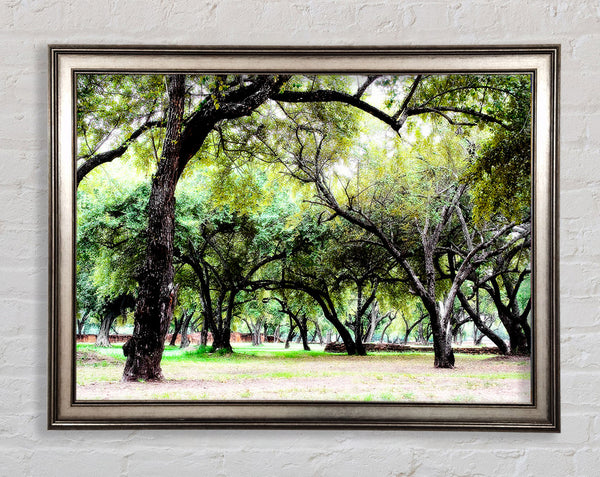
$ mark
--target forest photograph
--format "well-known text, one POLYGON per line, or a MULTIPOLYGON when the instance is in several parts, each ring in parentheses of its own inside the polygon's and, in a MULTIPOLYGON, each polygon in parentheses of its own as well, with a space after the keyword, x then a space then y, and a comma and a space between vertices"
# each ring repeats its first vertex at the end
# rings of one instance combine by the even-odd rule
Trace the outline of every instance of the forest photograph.
POLYGON ((286 73, 168 74, 80 72, 75 77, 76 188, 75 313, 75 392, 77 400, 186 401, 323 401, 527 404, 532 402, 532 140, 532 75, 501 73, 342 74, 286 73))

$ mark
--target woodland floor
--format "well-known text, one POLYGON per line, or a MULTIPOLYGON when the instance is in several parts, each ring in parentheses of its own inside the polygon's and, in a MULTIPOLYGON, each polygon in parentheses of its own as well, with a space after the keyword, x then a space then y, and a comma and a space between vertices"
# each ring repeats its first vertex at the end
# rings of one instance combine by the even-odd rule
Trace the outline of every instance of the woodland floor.
POLYGON ((362 357, 323 353, 321 346, 312 346, 317 351, 305 352, 296 346, 286 352, 281 345, 270 344, 254 348, 245 344, 234 348, 236 352, 228 356, 201 354, 194 349, 183 350, 168 348, 163 356, 162 367, 166 380, 159 383, 148 382, 126 383, 121 382, 124 360, 120 347, 104 348, 80 344, 77 349, 76 372, 76 396, 78 400, 311 400, 476 403, 530 403, 531 373, 529 358, 457 354, 455 369, 434 369, 432 353, 375 353, 362 357))

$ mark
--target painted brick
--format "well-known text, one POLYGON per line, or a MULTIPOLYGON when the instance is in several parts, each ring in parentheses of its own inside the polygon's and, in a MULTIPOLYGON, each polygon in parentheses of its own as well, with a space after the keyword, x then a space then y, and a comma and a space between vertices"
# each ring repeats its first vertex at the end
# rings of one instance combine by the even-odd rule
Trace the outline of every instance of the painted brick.
POLYGON ((0 447, 0 461, 2 464, 0 468, 0 476, 5 477, 28 475, 32 475, 30 459, 33 451, 28 449, 27 450, 19 448, 5 447, 0 447))
POLYGON ((394 7, 384 3, 368 3, 359 7, 357 11, 357 18, 359 26, 365 23, 370 27, 374 28, 379 32, 383 33, 392 32, 396 32, 400 29, 413 23, 415 18, 413 13, 411 16, 411 9, 407 10, 399 6, 394 7), (363 19, 367 19, 367 22, 362 22, 363 19))
POLYGON ((96 477, 115 476, 120 475, 123 467, 123 458, 114 452, 106 451, 97 451, 93 448, 79 448, 71 449, 70 458, 65 455, 58 455, 55 449, 36 449, 31 459, 31 466, 35 469, 44 469, 44 475, 50 477, 61 477, 67 475, 84 475, 92 477, 96 477))
POLYGON ((537 449, 532 451, 525 462, 525 466, 519 471, 518 476, 536 477, 542 475, 575 475, 575 465, 574 458, 575 450, 537 449))
POLYGON ((68 0, 7 0, 0 3, 0 237, 0 443, 0 476, 154 475, 175 472, 182 475, 284 475, 481 476, 596 475, 600 464, 600 381, 600 307, 600 227, 597 220, 600 215, 600 99, 598 46, 600 26, 600 3, 590 0, 567 2, 560 0, 505 1, 377 0, 212 0, 171 2, 164 0, 99 0, 91 3, 68 0), (561 106, 561 300, 563 427, 562 434, 426 432, 282 431, 150 431, 52 432, 46 431, 47 223, 46 192, 47 151, 47 47, 48 43, 289 45, 366 45, 562 43, 561 106))
POLYGON ((596 409, 600 406, 600 395, 597 390, 600 389, 600 378, 597 372, 578 372, 576 373, 571 373, 563 377, 562 384, 562 399, 565 404, 578 405, 592 407, 596 409))
POLYGON ((452 20, 457 10, 452 3, 440 1, 442 2, 419 2, 407 5, 413 13, 415 17, 415 22, 411 25, 413 30, 428 32, 440 32, 441 30, 448 29, 451 31, 460 29, 460 25, 453 24, 452 20))
POLYGON ((600 467, 600 450, 598 449, 585 448, 576 452, 574 459, 576 474, 578 476, 587 476, 591 477, 597 474, 600 467))
POLYGON ((150 450, 142 449, 127 456, 125 465, 126 475, 130 476, 167 475, 173 471, 173 466, 174 462, 178 462, 177 467, 177 474, 183 477, 187 476, 208 475, 219 475, 220 470, 222 469, 223 457, 222 453, 215 451, 209 451, 200 448, 193 452, 189 448, 181 450, 169 448, 159 448, 150 450))
POLYGON ((568 320, 563 327, 563 332, 561 336, 561 347, 562 353, 561 366, 565 369, 572 371, 577 369, 596 372, 600 371, 600 363, 597 359, 597 355, 595 349, 598 339, 596 327, 582 328, 573 328, 568 320))

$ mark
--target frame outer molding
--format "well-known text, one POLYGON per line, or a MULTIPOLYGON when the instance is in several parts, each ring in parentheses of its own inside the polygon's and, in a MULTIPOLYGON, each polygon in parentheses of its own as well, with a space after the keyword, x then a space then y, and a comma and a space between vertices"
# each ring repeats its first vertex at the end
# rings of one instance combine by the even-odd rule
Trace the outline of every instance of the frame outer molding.
POLYGON ((48 429, 169 428, 206 428, 389 429, 531 431, 560 432, 559 328, 559 230, 558 226, 559 132, 559 87, 560 45, 488 46, 341 47, 205 47, 51 45, 49 49, 49 292, 48 429), (73 316, 74 310, 75 182, 73 114, 74 90, 71 83, 74 72, 151 71, 163 72, 272 71, 339 73, 392 72, 531 72, 535 80, 533 175, 534 240, 532 285, 534 309, 542 312, 534 316, 534 353, 532 357, 532 405, 490 404, 360 403, 321 401, 165 401, 127 402, 76 401, 74 389, 74 355, 73 316))

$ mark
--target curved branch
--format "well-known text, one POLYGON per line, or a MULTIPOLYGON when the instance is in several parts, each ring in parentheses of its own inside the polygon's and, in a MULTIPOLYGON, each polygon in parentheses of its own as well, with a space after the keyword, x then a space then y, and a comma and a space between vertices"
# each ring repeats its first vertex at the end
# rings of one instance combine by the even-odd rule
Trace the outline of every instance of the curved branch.
POLYGON ((477 118, 487 122, 495 123, 508 130, 512 129, 500 120, 494 117, 469 108, 451 107, 444 107, 427 107, 409 108, 407 112, 407 116, 412 116, 430 113, 437 114, 442 116, 453 125, 459 125, 472 126, 473 123, 457 122, 444 113, 447 112, 453 112, 463 114, 477 118))
POLYGON ((342 92, 330 90, 316 90, 312 91, 293 91, 275 92, 270 95, 270 98, 277 101, 293 103, 322 102, 341 102, 355 107, 370 114, 376 118, 387 124, 396 131, 400 130, 401 124, 391 116, 377 108, 362 100, 359 97, 342 92))
MULTIPOLYGON (((111 161, 125 154, 130 145, 140 136, 146 131, 154 127, 162 127, 166 123, 162 120, 156 120, 152 121, 147 121, 130 135, 120 146, 112 150, 97 154, 90 157, 77 168, 77 184, 79 184, 84 177, 95 168, 100 165, 111 161)), ((85 158, 86 156, 81 157, 85 158)))
POLYGON ((414 81, 408 94, 403 101, 403 102, 398 112, 392 117, 397 120, 403 117, 402 122, 404 122, 406 118, 406 112, 408 108, 408 105, 413 97, 422 79, 422 75, 417 75, 414 81))

